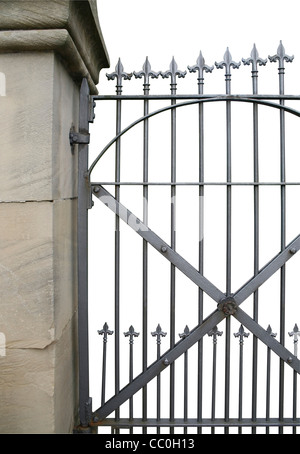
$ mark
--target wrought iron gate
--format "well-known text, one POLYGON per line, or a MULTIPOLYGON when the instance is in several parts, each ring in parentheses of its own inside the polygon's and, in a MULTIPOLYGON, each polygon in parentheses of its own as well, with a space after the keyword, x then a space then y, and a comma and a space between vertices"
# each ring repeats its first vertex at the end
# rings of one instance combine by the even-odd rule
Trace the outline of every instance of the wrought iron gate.
MULTIPOLYGON (((81 86, 79 133, 70 133, 71 143, 79 148, 78 219, 79 340, 80 380, 80 420, 83 427, 111 427, 117 434, 122 429, 132 432, 137 426, 145 433, 153 427, 159 433, 165 427, 172 433, 180 427, 185 433, 192 428, 201 434, 207 427, 214 434, 218 427, 228 434, 235 428, 241 433, 248 426, 254 434, 261 427, 267 434, 272 426, 282 434, 287 426, 296 434, 300 421, 297 415, 297 379, 300 372, 300 362, 297 356, 299 326, 286 326, 291 317, 299 317, 297 283, 291 284, 287 262, 291 259, 299 273, 299 264, 296 253, 300 248, 300 234, 289 239, 291 229, 287 229, 290 190, 300 186, 299 169, 297 181, 286 177, 286 117, 298 118, 300 113, 292 104, 300 100, 299 95, 286 95, 284 90, 285 64, 293 61, 280 42, 276 55, 269 57, 269 61, 278 63, 279 95, 261 95, 258 91, 258 66, 265 66, 268 61, 260 58, 255 45, 249 58, 242 60, 244 65, 251 65, 252 93, 247 95, 235 95, 231 93, 232 70, 241 67, 241 62, 234 62, 227 48, 223 61, 215 64, 216 69, 225 69, 225 94, 204 95, 204 75, 213 71, 213 66, 206 65, 201 52, 195 66, 188 67, 189 73, 198 73, 198 94, 177 94, 177 79, 186 77, 187 72, 178 70, 174 57, 167 72, 153 72, 147 57, 141 72, 125 73, 120 59, 114 73, 106 75, 110 81, 116 79, 116 95, 90 96, 86 79, 81 86), (113 305, 114 326, 108 326, 105 320, 98 320, 102 343, 102 381, 101 406, 93 410, 89 387, 88 265, 88 211, 93 205, 92 199, 100 199, 115 216, 114 257, 114 302, 98 302, 113 305), (140 306, 142 313, 142 325, 124 329, 121 318, 121 308, 131 311, 130 301, 123 301, 121 289, 121 220, 141 238, 140 257, 141 277, 140 306), (210 188, 222 188, 224 215, 223 233, 215 236, 216 244, 225 238, 224 257, 225 289, 220 290, 212 278, 205 277, 206 232, 214 225, 205 226, 205 194, 210 188), (250 278, 235 291, 233 287, 232 259, 233 223, 236 197, 243 197, 243 188, 251 192, 251 239, 246 232, 244 243, 240 245, 241 256, 246 244, 251 243, 252 254, 250 278), (197 267, 178 253, 176 241, 176 221, 181 217, 176 198, 178 188, 192 187, 200 201, 193 208, 199 215, 197 246, 197 267), (226 180, 207 181, 205 173, 206 144, 204 137, 206 122, 206 107, 225 106, 224 150, 226 167, 226 180), (163 326, 158 317, 158 326, 149 326, 149 245, 170 264, 169 277, 169 326, 163 326), (177 177, 177 153, 178 113, 195 105, 198 181, 179 181, 177 177), (248 141, 251 151, 251 181, 243 181, 232 177, 232 131, 235 125, 232 119, 232 109, 237 103, 250 106, 251 137, 248 141), (170 181, 150 181, 149 176, 149 160, 151 156, 151 121, 166 114, 170 125, 159 132, 170 137, 170 181), (89 123, 93 122, 95 105, 100 102, 105 111, 108 102, 114 102, 116 111, 116 134, 90 164, 88 159, 89 123), (274 218, 279 226, 279 238, 275 253, 262 264, 261 243, 261 203, 264 188, 276 189, 268 203, 273 203, 274 193, 279 201, 279 215, 274 218), (278 169, 278 180, 264 181, 259 173, 260 152, 267 145, 260 146, 259 137, 264 127, 261 115, 274 110, 278 121, 278 152, 274 148, 269 156, 269 163, 278 169), (139 153, 143 156, 141 180, 127 181, 121 179, 121 159, 124 137, 139 126, 144 129, 139 153), (162 239, 151 227, 149 216, 149 191, 153 188, 169 188, 170 213, 169 238, 162 239), (177 338, 176 283, 181 271, 198 289, 195 301, 185 301, 186 314, 196 305, 198 314, 191 330, 181 314, 182 332, 177 338), (140 219, 121 202, 122 189, 129 186, 142 189, 143 207, 140 219), (114 178, 110 181, 93 181, 93 171, 114 148, 114 178), (124 128, 121 123, 122 109, 125 102, 143 109, 143 115, 124 128), (170 78, 171 93, 167 95, 150 95, 150 78, 170 78), (123 94, 123 81, 135 78, 143 80, 143 95, 123 94), (114 338, 114 372, 107 370, 107 349, 114 338), (245 416, 245 365, 251 378, 246 390, 251 402, 245 416), (268 281, 275 282, 275 297, 267 292, 258 294, 268 281), (120 382, 120 368, 129 368, 129 381, 124 387, 120 382), (119 346, 129 337, 129 353, 125 363, 119 346), (275 311, 279 326, 262 325, 275 311), (107 399, 107 380, 114 383, 114 395, 107 399), (168 370, 167 392, 161 389, 164 370, 168 370), (217 409, 217 390, 222 387, 222 410, 217 409), (150 340, 156 348, 154 362, 150 361, 150 340), (161 408, 164 398, 168 401, 168 414, 162 414, 161 408), (181 369, 183 373, 179 397, 176 385, 181 369), (138 341, 142 346, 138 360, 134 350, 138 341), (141 391, 139 409, 134 403, 134 396, 141 391), (294 340, 294 350, 286 343, 289 335, 294 340), (179 398, 182 413, 179 418, 176 406, 179 398), (293 294, 287 297, 287 286, 292 284, 293 294), (192 415, 189 406, 191 396, 195 404, 192 415), (250 359, 245 360, 245 348, 250 349, 250 359), (274 359, 279 358, 275 379, 274 359), (125 401, 127 416, 120 412, 125 401), (149 396, 149 384, 154 378, 154 385, 149 396), (287 396, 286 383, 293 391, 287 396), (187 353, 194 351, 192 363, 187 353), (134 366, 139 368, 140 373, 134 374, 134 366), (209 394, 210 404, 203 404, 209 394), (157 101, 159 108, 150 109, 157 101), (191 374, 195 380, 191 389, 191 374), (177 367, 180 356, 183 362, 177 367), (113 195, 108 187, 114 187, 113 195), (220 340, 225 349, 219 347, 220 340)), ((299 144, 294 141, 292 153, 299 154, 299 144)), ((223 259, 215 255, 215 266, 223 259)), ((239 144, 242 157, 244 144, 239 144)))

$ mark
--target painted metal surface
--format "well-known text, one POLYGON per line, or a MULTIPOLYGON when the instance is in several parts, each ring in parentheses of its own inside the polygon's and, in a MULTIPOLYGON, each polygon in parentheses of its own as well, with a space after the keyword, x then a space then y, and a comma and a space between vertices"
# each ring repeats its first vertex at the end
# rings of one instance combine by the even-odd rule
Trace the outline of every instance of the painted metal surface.
MULTIPOLYGON (((300 233, 287 245, 287 188, 300 185, 300 181, 286 181, 286 114, 300 117, 300 111, 286 104, 287 100, 300 101, 300 96, 284 94, 285 63, 293 61, 280 42, 276 55, 269 57, 271 63, 278 62, 279 95, 258 95, 258 67, 267 65, 267 59, 260 58, 255 44, 248 59, 242 59, 244 66, 251 66, 252 95, 233 95, 231 86, 232 70, 241 68, 241 62, 234 62, 228 48, 222 61, 215 64, 216 69, 225 69, 225 94, 204 95, 204 75, 212 73, 214 66, 207 66, 201 51, 195 66, 188 66, 189 73, 198 73, 198 93, 189 95, 177 94, 177 78, 184 79, 187 75, 187 71, 180 71, 173 56, 168 71, 154 73, 147 57, 141 71, 126 74, 120 59, 114 72, 107 76, 109 80, 116 80, 116 95, 89 96, 85 81, 81 90, 80 128, 78 133, 72 131, 70 135, 71 145, 79 144, 78 242, 80 387, 80 418, 82 427, 110 426, 115 434, 125 427, 132 433, 135 427, 142 427, 143 433, 150 427, 156 427, 157 433, 167 426, 171 434, 180 426, 186 434, 191 427, 196 427, 198 433, 209 426, 213 434, 221 426, 225 433, 230 433, 230 428, 237 427, 240 434, 244 428, 250 426, 253 434, 262 426, 268 434, 271 427, 277 427, 280 434, 289 426, 295 434, 300 423, 297 413, 297 383, 300 367, 297 350, 299 333, 297 323, 292 332, 286 333, 286 264, 296 256, 300 246, 300 233), (88 292, 87 252, 88 248, 87 220, 92 198, 99 200, 115 214, 114 284, 115 290, 113 332, 105 322, 99 334, 103 335, 102 391, 101 406, 92 411, 92 402, 89 393, 88 292), (226 252, 225 291, 220 290, 211 279, 205 278, 205 260, 203 234, 203 217, 199 218, 198 267, 194 266, 176 251, 177 187, 194 187, 199 191, 199 205, 196 209, 201 212, 205 189, 213 186, 224 187, 226 192, 226 252), (141 257, 142 271, 142 322, 141 333, 142 355, 140 374, 134 376, 134 341, 139 335, 132 326, 124 334, 129 340, 129 380, 125 387, 120 386, 120 368, 124 367, 120 355, 121 329, 120 319, 121 277, 121 247, 120 224, 123 220, 143 241, 141 257), (233 287, 232 250, 233 234, 233 188, 253 187, 253 275, 235 293, 233 287), (204 174, 205 158, 205 105, 211 103, 225 103, 226 181, 207 181, 204 174), (241 182, 232 179, 232 103, 251 103, 252 109, 253 181, 241 182), (168 335, 158 323, 155 331, 149 330, 149 245, 170 263, 170 302, 168 335), (199 181, 177 181, 177 146, 178 110, 198 104, 198 139, 199 181), (279 133, 280 177, 278 181, 267 182, 260 180, 259 164, 260 106, 279 111, 279 133), (260 209, 261 187, 275 187, 280 189, 280 246, 277 254, 262 267, 260 255, 260 209), (170 111, 170 181, 149 181, 150 119, 170 111), (93 110, 97 102, 110 102, 116 102, 116 134, 88 167, 89 122, 93 120, 93 110), (121 181, 121 138, 141 123, 143 124, 143 181, 121 181), (197 320, 192 330, 187 325, 181 334, 176 333, 176 281, 180 271, 198 288, 197 320), (170 241, 166 241, 149 228, 149 188, 153 187, 170 187, 170 241), (278 341, 269 324, 267 330, 259 323, 260 305, 259 288, 279 272, 280 320, 278 341), (210 418, 203 414, 203 382, 206 371, 204 341, 205 335, 212 337, 211 406, 210 418), (123 186, 141 186, 143 190, 143 218, 139 218, 120 202, 123 186), (93 171, 104 156, 113 146, 115 150, 115 181, 93 181, 93 171), (244 406, 244 351, 252 344, 251 418, 243 416, 244 406), (260 345, 266 345, 265 417, 258 416, 258 378, 260 345), (274 353, 279 359, 278 416, 271 415, 271 358, 274 353), (115 381, 115 395, 106 401, 107 365, 106 346, 109 335, 114 338, 114 372, 109 377, 115 381), (122 101, 140 102, 143 115, 124 128, 122 124, 122 101), (218 366, 217 356, 224 358, 224 372, 223 417, 216 417, 217 398, 218 366), (178 377, 176 362, 182 355, 183 361, 182 419, 176 416, 176 381, 178 377), (293 415, 285 415, 285 379, 288 366, 293 370, 293 415), (161 373, 169 369, 169 417, 162 417, 161 373), (160 78, 170 79, 170 95, 150 95, 150 79, 160 78), (130 81, 133 75, 138 79, 143 79, 143 95, 123 95, 123 79, 130 81), (232 417, 232 361, 238 362, 238 401, 237 417, 232 417), (197 406, 196 418, 189 415, 190 376, 192 369, 197 378, 196 394, 197 406), (156 378, 156 418, 149 417, 149 402, 148 383, 156 378), (136 416, 133 395, 142 390, 142 417, 136 416), (149 365, 149 334, 156 339, 156 360, 149 365), (218 349, 218 339, 224 333, 217 328, 223 320, 225 325, 224 336, 225 350, 218 349), (211 302, 211 314, 204 316, 204 299, 208 295, 211 302), (128 419, 120 416, 120 406, 129 401, 128 419), (197 364, 191 364, 189 350, 197 345, 197 364), (294 353, 285 345, 287 333, 294 340, 294 353), (238 361, 234 356, 233 336, 239 339, 238 361), (252 297, 252 314, 240 307, 247 302, 252 297), (165 101, 166 105, 155 110, 149 110, 156 101, 165 101), (167 337, 169 348, 160 350, 163 337, 167 337), (240 325, 238 332, 231 332, 234 318, 240 325), (115 188, 114 196, 107 189, 108 185, 115 188), (253 342, 244 342, 251 334, 253 342), (108 417, 115 411, 114 418, 108 417)), ((190 303, 186 302, 187 311, 190 303)))

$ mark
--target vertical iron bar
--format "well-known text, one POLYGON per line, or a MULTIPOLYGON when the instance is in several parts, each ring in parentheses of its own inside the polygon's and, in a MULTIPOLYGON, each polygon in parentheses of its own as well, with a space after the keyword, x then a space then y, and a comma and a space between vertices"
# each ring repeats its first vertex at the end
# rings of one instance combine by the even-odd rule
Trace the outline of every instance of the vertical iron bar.
MULTIPOLYGON (((133 380, 133 351, 134 337, 138 337, 139 335, 140 334, 134 331, 134 327, 131 325, 128 332, 124 333, 124 337, 129 337, 129 382, 130 384, 133 380)), ((132 421, 133 419, 133 397, 129 397, 129 420, 132 421)), ((133 434, 133 428, 132 426, 129 430, 129 434, 133 434)))
MULTIPOLYGON (((148 244, 146 240, 143 240, 143 361, 143 372, 145 372, 147 368, 148 342, 147 338, 148 330, 148 244)), ((148 227, 148 184, 147 186, 148 180, 149 156, 149 122, 147 118, 144 122, 143 137, 143 182, 145 183, 143 186, 143 223, 148 227)), ((144 96, 149 95, 150 91, 149 77, 158 78, 159 74, 152 71, 148 58, 147 56, 141 72, 134 72, 135 78, 140 78, 144 77, 144 85, 143 83, 144 96)), ((147 420, 147 385, 143 389, 143 419, 147 420)), ((144 116, 149 115, 149 100, 144 99, 144 116)), ((143 433, 147 433, 147 428, 143 426, 143 433)))
MULTIPOLYGON (((204 217, 204 185, 199 185, 199 244, 198 257, 199 273, 203 276, 204 268, 204 217)), ((203 338, 198 343, 198 387, 197 391, 198 395, 197 402, 197 419, 200 423, 202 419, 203 393, 203 338)), ((199 123, 199 182, 204 184, 204 108, 203 103, 199 103, 198 109, 199 123)), ((213 68, 206 65, 201 50, 195 66, 188 68, 190 72, 194 72, 198 71, 198 94, 202 95, 204 92, 204 72, 212 72, 213 68)), ((198 293, 198 323, 203 324, 203 290, 199 288, 198 293)), ((197 431, 200 435, 202 432, 202 428, 198 427, 197 431)))
MULTIPOLYGON (((254 185, 254 276, 258 275, 259 269, 259 184, 254 185)), ((258 105, 254 103, 253 106, 253 166, 254 182, 259 183, 259 165, 258 142, 258 105)), ((258 93, 258 65, 265 66, 268 60, 260 58, 255 44, 254 43, 250 58, 242 60, 245 66, 252 64, 252 91, 254 95, 258 93)), ((256 336, 253 336, 253 358, 252 381, 252 421, 256 422, 257 412, 257 368, 258 340, 256 336)), ((254 321, 258 322, 258 289, 253 294, 253 317, 254 321)), ((252 434, 256 434, 256 427, 252 426, 252 434)))
MULTIPOLYGON (((188 418, 188 349, 184 354, 184 422, 186 422, 188 418)), ((189 336, 190 332, 188 326, 186 326, 183 333, 178 336, 182 339, 183 339, 189 336)), ((184 427, 184 434, 187 434, 187 427, 184 427)))
POLYGON ((102 330, 98 330, 98 334, 103 336, 103 351, 102 372, 102 386, 101 401, 101 405, 103 406, 105 402, 105 398, 106 378, 106 363, 107 343, 107 336, 113 334, 113 331, 108 330, 108 326, 107 323, 105 323, 102 330))
MULTIPOLYGON (((79 360, 79 413, 80 423, 84 428, 89 425, 87 407, 90 403, 89 392, 89 353, 88 330, 88 215, 89 199, 90 195, 86 175, 88 168, 88 144, 78 144, 78 195, 77 234, 77 261, 78 283, 78 338, 79 360)), ((80 95, 79 133, 83 134, 89 134, 89 88, 87 80, 84 78, 81 85, 80 95)))
MULTIPOLYGON (((281 250, 285 249, 286 239, 286 190, 285 181, 286 177, 285 172, 285 113, 282 108, 280 111, 280 172, 281 192, 280 196, 281 210, 281 250)), ((285 265, 283 265, 281 269, 280 278, 280 342, 284 347, 285 343, 285 303, 286 271, 285 265)), ((284 76, 285 72, 284 61, 288 62, 292 62, 293 58, 285 54, 285 50, 280 40, 280 44, 277 50, 277 54, 272 57, 269 56, 270 61, 274 62, 278 61, 279 87, 279 94, 284 96, 284 76)), ((279 418, 282 422, 284 415, 284 361, 280 358, 279 385, 279 418)), ((279 427, 279 433, 283 435, 283 427, 279 427)), ((284 106, 284 100, 280 99, 280 105, 284 106)))
MULTIPOLYGON (((161 354, 161 348, 160 350, 161 342, 161 337, 166 337, 167 333, 162 331, 161 326, 158 324, 156 331, 151 333, 152 336, 156 336, 157 340, 157 360, 160 358, 161 354)), ((161 419, 161 387, 160 374, 158 374, 157 377, 157 420, 159 423, 160 417, 161 419)), ((157 434, 160 434, 160 428, 158 425, 157 430, 157 434)))
MULTIPOLYGON (((266 389, 266 421, 270 421, 270 390, 271 370, 271 350, 269 346, 267 349, 267 368, 266 389)), ((271 326, 269 325, 267 329, 267 333, 273 337, 276 338, 277 334, 272 332, 271 326)), ((269 426, 267 426, 266 429, 266 434, 269 434, 269 426)))
MULTIPOLYGON (((171 263, 170 278, 170 348, 173 348, 175 344, 175 297, 176 275, 176 267, 171 263)), ((176 183, 176 109, 172 109, 171 114, 171 183, 176 183)), ((176 248, 176 184, 171 184, 171 247, 174 251, 176 248)), ((176 95, 177 88, 176 77, 184 77, 186 73, 178 70, 178 67, 173 56, 169 71, 161 74, 163 78, 171 76, 171 82, 170 87, 171 91, 171 95, 176 95)), ((175 363, 173 362, 170 366, 170 420, 174 422, 175 408, 175 363)), ((171 105, 176 105, 176 99, 171 99, 171 105)), ((172 426, 169 433, 174 434, 174 428, 172 426)))
MULTIPOLYGON (((208 335, 213 337, 213 357, 212 378, 212 393, 211 414, 211 418, 212 422, 215 421, 215 416, 216 394, 216 375, 217 353, 217 336, 222 336, 223 332, 218 331, 218 329, 216 325, 208 334, 208 335)), ((211 426, 211 434, 215 434, 215 428, 211 426)))
MULTIPOLYGON (((239 330, 238 333, 234 333, 234 337, 239 337, 239 347, 240 345, 239 354, 239 404, 238 417, 239 421, 242 421, 243 405, 243 355, 244 337, 248 337, 249 333, 244 332, 244 327, 241 325, 239 330)), ((238 428, 238 433, 242 435, 242 428, 240 425, 238 428)))
MULTIPOLYGON (((227 192, 226 196, 227 202, 226 229, 226 295, 231 296, 231 273, 232 265, 231 261, 232 257, 231 244, 232 216, 232 188, 230 184, 232 179, 231 168, 232 170, 231 159, 231 101, 226 101, 226 145, 227 167, 226 174, 227 172, 227 192)), ((231 323, 231 317, 226 317, 226 335, 225 358, 225 421, 229 422, 230 402, 229 398, 230 396, 230 345, 231 323)), ((232 57, 227 47, 227 49, 224 55, 224 61, 219 63, 215 62, 218 69, 225 68, 225 73, 226 93, 227 95, 231 94, 231 67, 236 68, 240 67, 240 62, 236 63, 232 61, 232 57)), ((229 428, 225 426, 225 434, 229 434, 229 428)))
MULTIPOLYGON (((115 220, 115 394, 118 395, 120 388, 120 218, 116 213, 115 220)), ((120 59, 119 59, 114 72, 106 75, 109 80, 117 79, 116 90, 116 95, 122 95, 122 79, 129 80, 132 76, 132 74, 128 74, 124 72, 124 69, 120 59)), ((115 182, 120 183, 121 159, 121 141, 118 137, 115 147, 115 182)), ((116 102, 116 136, 121 132, 121 116, 122 102, 120 98, 116 102)), ((120 185, 116 184, 115 189, 115 197, 117 201, 120 201, 120 185)), ((115 418, 117 422, 119 419, 119 408, 115 412, 115 418)), ((119 429, 116 429, 116 433, 119 433, 119 429)))
MULTIPOLYGON (((296 421, 297 417, 297 379, 298 375, 296 371, 294 369, 293 376, 293 420, 296 421)), ((300 336, 300 332, 297 324, 295 324, 293 331, 288 333, 290 337, 294 336, 294 355, 297 359, 298 355, 298 337, 300 336)), ((293 434, 297 434, 297 428, 295 425, 293 428, 293 434)))
MULTIPOLYGON (((146 371, 147 367, 148 347, 147 335, 148 333, 148 244, 146 240, 143 240, 143 371, 146 371)), ((149 145, 149 124, 147 119, 144 123, 143 153, 143 182, 148 183, 149 145)), ((147 184, 143 186, 143 221, 146 226, 148 226, 148 186, 147 184)), ((146 385, 143 389, 143 419, 147 420, 147 388, 146 385)), ((148 115, 149 111, 149 101, 144 99, 144 116, 148 115)), ((144 83, 144 94, 148 96, 150 89, 150 84, 144 83)), ((147 433, 147 428, 143 428, 143 434, 147 433)))
MULTIPOLYGON (((281 268, 280 277, 280 342, 284 347, 285 343, 285 305, 286 269, 285 265, 281 268)), ((285 112, 282 109, 280 112, 280 182, 285 183, 285 112)), ((285 249, 286 241, 286 189, 285 185, 281 185, 280 192, 281 190, 281 250, 285 249)), ((280 392, 279 415, 280 420, 282 420, 284 416, 284 362, 281 358, 280 363, 280 392)), ((279 80, 280 94, 284 95, 284 68, 279 68, 279 80)), ((280 104, 284 106, 284 100, 280 100, 280 104)), ((280 433, 283 433, 283 428, 280 428, 280 433)))

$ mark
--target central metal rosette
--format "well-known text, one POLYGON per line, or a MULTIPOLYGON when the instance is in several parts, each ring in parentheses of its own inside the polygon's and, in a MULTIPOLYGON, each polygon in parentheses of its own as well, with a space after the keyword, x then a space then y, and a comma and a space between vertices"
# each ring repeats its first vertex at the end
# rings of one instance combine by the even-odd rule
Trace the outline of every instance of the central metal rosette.
POLYGON ((233 315, 236 313, 238 306, 234 298, 230 296, 221 300, 218 304, 218 310, 224 313, 225 315, 226 316, 233 315))

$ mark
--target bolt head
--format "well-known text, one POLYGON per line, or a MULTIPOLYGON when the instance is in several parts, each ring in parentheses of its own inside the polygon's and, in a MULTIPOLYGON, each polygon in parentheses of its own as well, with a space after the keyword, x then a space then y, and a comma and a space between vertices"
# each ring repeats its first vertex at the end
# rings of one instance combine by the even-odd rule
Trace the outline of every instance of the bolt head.
POLYGON ((224 313, 226 316, 233 315, 235 314, 238 306, 237 306, 236 302, 233 297, 225 297, 218 305, 218 310, 224 313))
POLYGON ((170 364, 168 359, 166 358, 163 362, 164 365, 167 366, 170 364))
POLYGON ((98 193, 100 190, 99 186, 94 187, 94 191, 93 189, 94 193, 98 193))
POLYGON ((161 252, 163 252, 163 253, 167 252, 167 247, 163 246, 161 248, 161 252))

